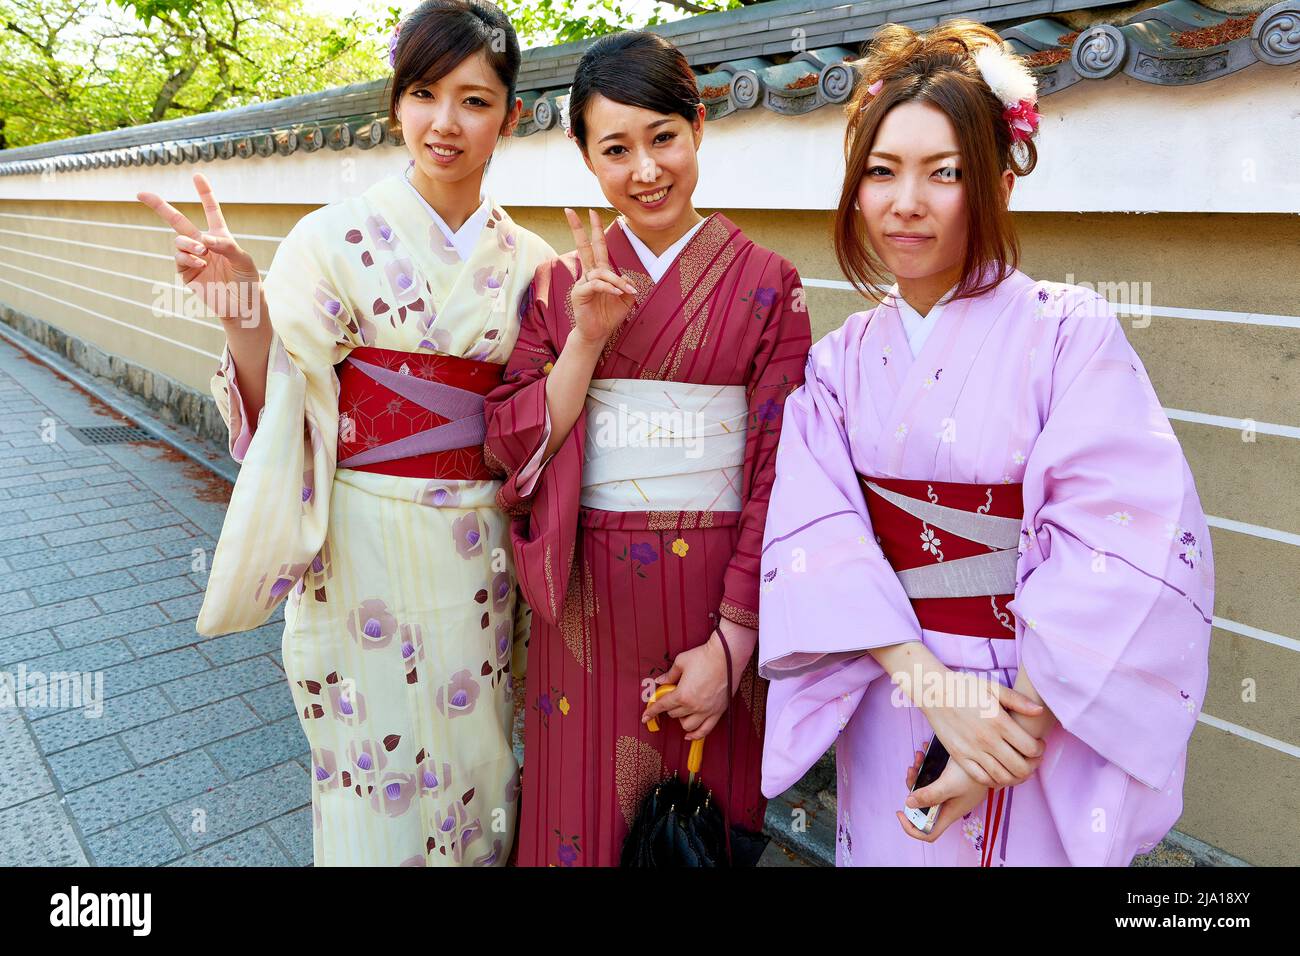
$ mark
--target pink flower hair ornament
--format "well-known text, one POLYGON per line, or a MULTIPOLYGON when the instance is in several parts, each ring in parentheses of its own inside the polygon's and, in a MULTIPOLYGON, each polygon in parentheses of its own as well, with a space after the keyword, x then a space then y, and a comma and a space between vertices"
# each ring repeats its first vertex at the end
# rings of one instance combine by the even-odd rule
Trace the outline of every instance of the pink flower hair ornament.
POLYGON ((388 45, 388 63, 390 68, 394 68, 398 43, 402 26, 400 21, 396 27, 388 45))
MULTIPOLYGON (((1037 112, 1037 84, 1035 78, 1022 61, 1010 55, 1001 46, 985 45, 974 51, 974 62, 985 82, 1004 107, 1002 117, 1008 123, 1013 144, 1028 140, 1037 132, 1042 115, 1037 112)), ((867 87, 867 92, 872 99, 880 95, 886 79, 878 78, 867 87)), ((864 111, 869 104, 868 100, 862 107, 864 111)))

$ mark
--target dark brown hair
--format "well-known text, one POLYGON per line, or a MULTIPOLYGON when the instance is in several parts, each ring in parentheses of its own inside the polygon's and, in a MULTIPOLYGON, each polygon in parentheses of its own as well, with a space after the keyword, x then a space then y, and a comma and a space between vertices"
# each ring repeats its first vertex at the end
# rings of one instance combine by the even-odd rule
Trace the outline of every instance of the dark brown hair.
POLYGON ((669 41, 650 31, 624 31, 601 37, 586 50, 576 69, 568 109, 573 137, 585 151, 586 135, 585 109, 596 94, 617 102, 669 115, 680 115, 689 122, 694 123, 700 98, 695 76, 682 52, 669 41))
POLYGON ((398 127, 397 106, 404 92, 414 84, 435 82, 457 67, 466 58, 481 51, 507 90, 505 111, 508 116, 514 102, 521 55, 515 30, 503 12, 488 0, 426 0, 401 22, 389 99, 389 122, 391 127, 398 127))
POLYGON ((855 207, 859 186, 869 166, 868 157, 883 119, 894 107, 907 102, 927 102, 942 111, 954 126, 962 161, 962 179, 966 201, 968 237, 962 275, 953 299, 984 294, 1008 276, 1019 263, 1019 244, 1009 212, 1002 198, 1001 175, 1008 168, 1018 176, 1029 175, 1038 160, 1033 140, 1013 143, 1010 126, 1002 115, 1004 107, 982 77, 972 56, 980 46, 991 43, 1002 47, 1001 37, 987 26, 965 19, 954 19, 919 34, 899 24, 886 24, 874 37, 864 64, 858 67, 861 82, 846 108, 845 175, 834 224, 835 252, 842 271, 864 295, 878 302, 882 297, 871 287, 885 285, 886 271, 870 245, 861 214, 855 207), (878 94, 872 98, 867 88, 878 79, 884 82, 878 94), (981 285, 980 280, 986 266, 996 264, 996 270, 981 285))

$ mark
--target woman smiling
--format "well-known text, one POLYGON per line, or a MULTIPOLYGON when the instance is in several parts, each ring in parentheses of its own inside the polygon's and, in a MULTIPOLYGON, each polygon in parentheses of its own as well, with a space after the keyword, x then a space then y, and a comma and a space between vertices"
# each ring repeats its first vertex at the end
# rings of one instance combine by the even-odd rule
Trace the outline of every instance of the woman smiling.
POLYGON ((757 563, 785 397, 800 381, 811 334, 797 273, 786 259, 756 245, 720 212, 703 217, 693 207, 705 110, 686 59, 670 43, 649 32, 627 32, 599 40, 583 55, 568 104, 571 137, 619 218, 605 230, 591 211, 590 235, 574 212, 566 210, 577 250, 537 270, 504 384, 488 396, 488 457, 508 475, 498 500, 515 518, 512 532, 522 588, 533 610, 526 723, 526 776, 519 839, 520 865, 612 865, 616 862, 644 795, 667 774, 685 770, 690 743, 708 734, 701 775, 736 836, 761 829, 765 803, 758 789, 765 692, 752 661, 758 621, 757 563), (675 719, 654 733, 646 721, 663 713, 675 719), (664 683, 677 687, 651 703, 654 689, 664 683))

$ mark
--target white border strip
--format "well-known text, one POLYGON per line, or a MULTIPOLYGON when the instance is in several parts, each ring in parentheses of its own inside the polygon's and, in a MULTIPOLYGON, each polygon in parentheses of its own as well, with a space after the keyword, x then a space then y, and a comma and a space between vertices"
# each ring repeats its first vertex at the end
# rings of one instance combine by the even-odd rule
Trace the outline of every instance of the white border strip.
POLYGON ((29 293, 40 296, 68 307, 73 308, 109 322, 198 354, 215 361, 220 362, 221 356, 210 353, 189 344, 175 340, 150 330, 138 327, 71 302, 67 301, 37 290, 26 287, 0 276, 0 283, 4 283, 29 293))
POLYGON ((1255 432, 1300 440, 1300 427, 1257 421, 1250 419, 1234 418, 1187 410, 1164 407, 1163 410, 1170 419, 1191 423, 1207 425, 1240 431, 1246 427, 1243 423, 1247 421, 1253 422, 1255 432))
POLYGON ((1300 547, 1300 534, 1293 533, 1210 515, 1206 515, 1206 519, 1209 526, 1288 544, 1300 547))
POLYGON ((1274 645, 1293 651, 1300 652, 1300 640, 1299 640, 1220 617, 1214 616, 1212 620, 1214 626, 1226 631, 1274 645))
MULTIPOLYGON (((22 272, 27 276, 60 283, 102 297, 108 298, 149 310, 152 315, 159 317, 167 316, 225 333, 221 326, 193 317, 158 308, 149 303, 145 303, 130 299, 67 280, 28 270, 22 270, 18 266, 5 262, 0 262, 1 268, 12 268, 22 272)), ((167 288, 177 288, 169 284, 167 288)))
POLYGON ((1300 747, 1236 724, 1225 721, 1203 712, 1197 718, 1199 722, 1234 735, 1262 745, 1292 757, 1300 758, 1300 747))
POLYGON ((1300 329, 1300 316, 1296 316, 1170 307, 1150 306, 1139 309, 1132 309, 1123 305, 1115 305, 1118 314, 1129 316, 1153 316, 1265 326, 1300 329))
MULTIPOLYGON (((47 236, 30 233, 16 232, 12 230, 0 229, 0 235, 8 235, 41 241, 60 242, 100 250, 163 260, 175 265, 175 254, 168 255, 123 247, 109 246, 56 236, 47 236)), ((269 270, 259 269, 259 275, 265 278, 269 270)))
MULTIPOLYGON (((103 228, 132 229, 173 234, 174 230, 169 226, 162 226, 147 224, 116 223, 96 220, 85 220, 57 217, 26 214, 8 213, 0 213, 0 217, 93 226, 103 228)), ((279 242, 283 241, 284 237, 245 233, 231 234, 237 239, 250 239, 264 241, 279 242)))

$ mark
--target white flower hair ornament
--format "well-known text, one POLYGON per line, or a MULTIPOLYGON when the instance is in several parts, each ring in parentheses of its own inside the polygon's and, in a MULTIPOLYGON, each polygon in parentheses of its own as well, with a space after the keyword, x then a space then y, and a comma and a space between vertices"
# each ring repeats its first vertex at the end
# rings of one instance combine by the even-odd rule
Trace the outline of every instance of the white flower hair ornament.
POLYGON ((1023 62, 1007 53, 1001 46, 985 45, 975 51, 973 59, 982 77, 1003 106, 1003 117, 1009 124, 1013 143, 1029 140, 1037 130, 1042 116, 1035 109, 1038 97, 1036 80, 1023 62))
POLYGON ((572 86, 565 93, 556 97, 554 101, 559 110, 559 122, 565 133, 569 139, 573 139, 574 135, 571 128, 571 124, 569 106, 572 94, 572 86))

